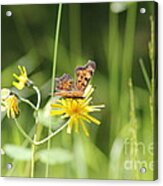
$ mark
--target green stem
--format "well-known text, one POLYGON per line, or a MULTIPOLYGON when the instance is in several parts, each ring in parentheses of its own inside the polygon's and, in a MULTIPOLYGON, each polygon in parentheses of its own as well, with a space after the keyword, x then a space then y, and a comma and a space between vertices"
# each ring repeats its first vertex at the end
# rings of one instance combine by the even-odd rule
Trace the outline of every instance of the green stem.
POLYGON ((21 126, 16 118, 14 120, 16 124, 17 127, 22 134, 27 140, 33 144, 34 144, 33 140, 31 138, 24 130, 21 126))
POLYGON ((36 142, 35 141, 35 145, 39 145, 43 144, 48 141, 56 135, 61 131, 68 125, 69 119, 68 122, 67 122, 54 132, 52 133, 47 137, 40 141, 36 142))
MULTIPOLYGON (((57 61, 58 47, 59 35, 60 31, 61 19, 62 8, 62 4, 59 4, 58 11, 57 19, 57 23, 55 33, 55 38, 54 49, 53 62, 52 77, 51 92, 51 96, 53 96, 54 89, 55 85, 55 80, 54 82, 56 71, 56 65, 57 61)), ((48 177, 49 171, 49 165, 48 163, 46 164, 45 177, 48 177)), ((49 150, 51 145, 51 141, 49 137, 47 148, 48 152, 49 150)), ((51 132, 51 127, 49 124, 49 129, 48 133, 50 136, 51 132)))
MULTIPOLYGON (((45 173, 45 177, 48 178, 49 172, 49 163, 47 161, 46 166, 45 173)), ((51 145, 51 141, 52 140, 48 139, 47 150, 49 152, 51 145)), ((49 126, 48 134, 51 135, 51 127, 49 126)))
POLYGON ((52 77, 51 92, 51 96, 53 96, 53 93, 55 84, 54 77, 55 79, 56 67, 57 58, 58 50, 58 46, 59 36, 60 28, 61 18, 62 8, 62 4, 59 4, 57 19, 57 22, 55 36, 54 51, 53 62, 52 77))
POLYGON ((147 86, 150 92, 151 92, 150 80, 149 79, 147 72, 142 59, 139 60, 139 61, 142 72, 147 86))
POLYGON ((37 86, 33 85, 32 87, 35 91, 37 95, 37 105, 36 106, 31 102, 27 99, 23 98, 19 96, 19 98, 22 102, 26 103, 31 106, 34 110, 38 110, 40 106, 41 100, 41 96, 40 91, 37 86))
POLYGON ((23 129, 19 123, 16 118, 14 120, 16 124, 17 127, 22 134, 26 139, 32 143, 32 151, 31 166, 31 175, 30 175, 33 179, 34 175, 34 160, 35 158, 34 159, 35 151, 35 142, 36 138, 35 140, 36 133, 34 136, 34 142, 30 137, 29 135, 28 137, 28 135, 23 129))
POLYGON ((40 106, 41 100, 41 96, 40 91, 37 86, 34 85, 32 88, 36 91, 37 97, 37 101, 36 110, 38 110, 40 106))
POLYGON ((20 97, 18 98, 23 102, 27 103, 29 105, 35 110, 37 110, 36 106, 31 102, 27 99, 20 97))
MULTIPOLYGON (((35 156, 36 148, 35 143, 37 140, 38 123, 37 118, 37 114, 35 117, 35 133, 32 145, 32 151, 31 166, 31 176, 33 179, 34 175, 35 163, 35 156)), ((37 86, 33 85, 32 87, 35 91, 37 95, 37 101, 36 108, 36 112, 39 110, 41 101, 41 96, 40 91, 37 86)))
POLYGON ((154 124, 154 112, 155 98, 154 100, 155 96, 155 58, 154 60, 155 52, 155 42, 154 38, 155 34, 154 21, 152 16, 150 16, 151 32, 151 36, 148 46, 149 44, 149 56, 151 64, 151 83, 150 81, 151 92, 149 100, 151 120, 152 128, 154 124))
POLYGON ((34 176, 35 160, 35 148, 36 148, 35 144, 34 144, 36 140, 37 137, 35 132, 34 138, 34 142, 32 145, 32 152, 31 165, 31 178, 35 177, 34 176))
POLYGON ((55 131, 42 140, 40 141, 32 140, 30 136, 26 133, 19 123, 16 118, 14 120, 16 124, 17 127, 22 134, 27 140, 33 144, 33 145, 38 146, 43 144, 52 138, 61 131, 68 125, 69 120, 63 125, 55 131))

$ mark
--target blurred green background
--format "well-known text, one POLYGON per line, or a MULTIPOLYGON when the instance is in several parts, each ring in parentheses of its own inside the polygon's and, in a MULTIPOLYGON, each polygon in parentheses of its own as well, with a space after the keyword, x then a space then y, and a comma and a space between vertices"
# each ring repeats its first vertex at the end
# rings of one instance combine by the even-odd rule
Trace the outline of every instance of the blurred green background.
MULTIPOLYGON (((73 158, 59 163, 55 154, 51 156, 52 161, 49 164, 49 173, 48 177, 71 178, 121 179, 134 179, 151 180, 155 178, 154 173, 150 167, 154 158, 152 146, 154 138, 154 124, 151 118, 151 108, 154 108, 154 103, 149 101, 152 97, 152 92, 149 91, 142 71, 145 67, 149 81, 152 79, 152 68, 150 54, 148 48, 148 44, 151 39, 151 28, 150 15, 155 21, 155 2, 126 3, 117 3, 63 4, 56 71, 57 77, 67 72, 74 77, 74 68, 85 64, 89 58, 96 61, 97 67, 92 83, 96 88, 93 97, 93 104, 104 103, 107 107, 100 112, 92 114, 99 119, 102 124, 98 126, 91 124, 89 128, 91 136, 88 138, 81 133, 77 134, 68 135, 65 130, 52 139, 52 149, 58 148, 67 150, 73 158), (129 169, 124 168, 126 160, 132 162, 136 166, 129 169), (141 7, 146 8, 146 13, 141 15, 139 11, 141 7), (147 170, 145 174, 140 173, 140 169, 142 165, 147 170), (126 149, 125 143, 126 139, 130 142, 126 149), (140 59, 142 59, 144 68, 141 68, 140 59), (145 161, 143 164, 139 161, 145 161), (149 148, 152 149, 150 154, 149 148)), ((24 65, 27 69, 29 76, 41 90, 42 98, 41 108, 43 109, 49 99, 52 78, 53 55, 54 37, 57 18, 58 5, 48 4, 50 5, 11 5, 2 6, 2 69, 1 76, 2 78, 1 87, 10 87, 13 80, 12 74, 18 72, 17 65, 24 65), (7 9, 12 11, 12 16, 7 18, 6 14, 7 9)), ((2 156, 2 176, 15 176, 28 177, 30 173, 30 158, 20 161, 21 158, 16 158, 18 152, 14 151, 10 154, 6 154, 2 156), (12 170, 7 170, 6 165, 9 162, 14 164, 12 170)), ((12 144, 26 147, 30 149, 30 145, 19 132, 15 126, 14 121, 2 115, 2 148, 7 144, 12 144)), ((28 106, 20 103, 21 113, 18 119, 25 130, 32 135, 32 129, 34 125, 33 112, 28 106)), ((38 158, 35 169, 35 177, 45 177, 46 160, 44 161, 38 158)), ((26 89, 18 93, 36 103, 36 95, 30 90, 26 89)), ((48 129, 42 120, 40 139, 48 134, 48 129)), ((36 150, 46 149, 46 145, 42 145, 36 150)))

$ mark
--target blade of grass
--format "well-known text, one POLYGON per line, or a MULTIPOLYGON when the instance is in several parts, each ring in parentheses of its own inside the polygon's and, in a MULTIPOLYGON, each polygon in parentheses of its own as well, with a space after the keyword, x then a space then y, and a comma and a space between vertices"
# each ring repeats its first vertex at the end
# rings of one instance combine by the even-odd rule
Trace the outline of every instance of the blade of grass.
POLYGON ((154 113, 155 97, 154 99, 155 95, 155 62, 154 58, 155 56, 155 52, 154 48, 155 44, 154 37, 155 33, 154 30, 155 32, 154 27, 154 21, 152 16, 150 17, 151 29, 151 36, 150 40, 148 44, 149 48, 149 55, 151 66, 151 77, 152 75, 151 80, 151 93, 149 102, 150 106, 151 118, 151 123, 153 127, 154 121, 154 113))
POLYGON ((140 66, 145 80, 148 90, 151 92, 151 90, 150 81, 145 67, 142 59, 139 59, 140 66))
MULTIPOLYGON (((58 50, 58 46, 59 36, 60 30, 61 20, 62 8, 62 4, 59 4, 58 11, 57 19, 57 23, 55 33, 54 51, 53 60, 52 78, 51 89, 51 96, 53 96, 54 89, 55 85, 55 81, 54 78, 55 80, 56 68, 57 58, 58 50)), ((48 163, 46 164, 45 177, 48 177, 49 173, 49 165, 48 163)), ((48 152, 51 146, 51 139, 49 139, 48 142, 47 147, 48 152)), ((49 130, 48 132, 50 136, 51 133, 51 127, 49 124, 49 130)))
MULTIPOLYGON (((31 150, 32 148, 31 159, 31 172, 30 170, 31 175, 30 175, 32 179, 34 177, 35 169, 35 157, 36 149, 36 145, 34 144, 37 140, 39 140, 38 135, 39 130, 40 126, 38 122, 38 119, 36 115, 35 120, 35 132, 33 140, 34 143, 32 145, 31 150)), ((34 85, 32 87, 35 92, 36 92, 37 96, 36 112, 38 112, 41 102, 41 95, 38 87, 34 85)))
POLYGON ((127 91, 128 84, 128 80, 131 76, 133 59, 134 46, 135 40, 134 41, 135 33, 136 22, 137 14, 137 3, 135 2, 133 2, 132 5, 131 4, 129 8, 128 6, 127 14, 126 23, 125 27, 124 46, 122 62, 122 83, 121 81, 122 86, 122 90, 126 90, 127 91), (124 89, 125 88, 127 89, 124 89))
POLYGON ((58 47, 59 36, 60 30, 61 20, 62 8, 62 4, 59 4, 58 10, 57 21, 56 29, 55 34, 55 39, 54 48, 53 63, 52 76, 51 91, 51 96, 53 96, 53 93, 55 85, 55 80, 54 82, 56 71, 56 65, 57 61, 58 47))
MULTIPOLYGON (((119 23, 118 18, 118 14, 117 14, 110 12, 109 17, 109 39, 108 43, 109 43, 108 62, 108 70, 110 75, 109 86, 109 90, 113 90, 109 92, 110 96, 110 99, 109 97, 110 102, 109 103, 112 117, 110 120, 111 123, 116 123, 116 126, 118 122, 118 118, 116 117, 118 108, 119 97, 119 93, 118 89, 119 85, 119 38, 120 40, 119 36, 118 27, 119 23)), ((115 126, 111 125, 109 130, 110 132, 109 148, 110 150, 110 145, 111 145, 116 134, 116 133, 115 126)), ((117 129, 117 125, 116 127, 117 129)))
POLYGON ((155 25, 154 20, 152 16, 150 16, 151 32, 150 40, 148 44, 149 50, 149 54, 151 69, 151 93, 149 97, 149 106, 150 110, 151 126, 152 136, 155 147, 154 150, 155 148, 153 159, 154 165, 155 165, 153 177, 157 179, 158 165, 157 166, 158 156, 157 151, 158 147, 157 145, 158 139, 157 139, 158 134, 157 129, 157 89, 154 88, 156 87, 155 83, 157 83, 157 73, 155 69, 156 65, 155 63, 156 63, 155 59, 156 59, 155 53, 156 51, 155 46, 156 48, 155 33, 155 25))

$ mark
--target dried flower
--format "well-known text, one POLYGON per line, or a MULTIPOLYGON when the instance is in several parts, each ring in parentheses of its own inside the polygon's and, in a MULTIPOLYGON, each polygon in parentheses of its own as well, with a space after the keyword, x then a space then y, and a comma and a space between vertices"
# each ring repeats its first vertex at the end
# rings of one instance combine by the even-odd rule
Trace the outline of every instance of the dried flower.
POLYGON ((13 76, 17 81, 15 81, 17 82, 13 81, 12 85, 16 87, 17 89, 22 90, 25 86, 29 86, 32 85, 32 81, 30 80, 29 79, 27 75, 27 71, 25 67, 23 66, 18 66, 19 72, 20 70, 20 75, 19 76, 14 73, 13 76))
POLYGON ((1 110, 2 112, 5 111, 7 112, 7 117, 9 118, 13 118, 13 119, 17 117, 19 113, 18 102, 18 98, 15 94, 11 93, 12 92, 8 89, 5 88, 1 90, 1 110))
POLYGON ((91 85, 89 85, 86 90, 85 93, 85 98, 81 99, 77 98, 73 99, 73 98, 65 98, 58 99, 56 103, 55 104, 51 104, 51 106, 53 110, 51 110, 51 114, 52 116, 61 115, 62 118, 68 118, 68 122, 67 133, 71 133, 73 127, 75 127, 75 132, 79 133, 79 126, 82 126, 84 132, 88 137, 89 135, 89 133, 86 126, 86 123, 94 123, 98 125, 100 124, 100 121, 90 115, 89 113, 97 111, 101 111, 101 108, 104 108, 104 105, 91 105, 90 103, 92 99, 93 98, 89 96, 93 93, 94 89, 91 85))

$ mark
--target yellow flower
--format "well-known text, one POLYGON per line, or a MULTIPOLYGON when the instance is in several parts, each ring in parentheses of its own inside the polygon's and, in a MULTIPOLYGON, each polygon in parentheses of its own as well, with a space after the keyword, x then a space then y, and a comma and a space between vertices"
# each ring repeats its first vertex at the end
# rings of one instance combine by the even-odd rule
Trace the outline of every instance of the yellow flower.
POLYGON ((79 98, 72 99, 74 98, 66 98, 58 99, 55 104, 51 104, 51 106, 53 109, 50 114, 51 114, 51 116, 61 115, 62 118, 67 118, 68 120, 68 122, 67 133, 71 133, 73 127, 75 128, 75 132, 79 133, 79 127, 80 125, 83 129, 84 133, 88 136, 89 136, 89 133, 86 126, 86 123, 91 124, 89 123, 94 123, 98 125, 100 124, 100 121, 90 115, 89 113, 102 110, 100 109, 105 107, 103 106, 105 105, 91 105, 90 103, 92 99, 93 98, 89 96, 93 93, 94 90, 91 85, 89 85, 85 92, 85 98, 81 99, 79 98))
POLYGON ((18 66, 19 72, 20 70, 20 75, 19 76, 14 73, 13 76, 17 81, 15 81, 17 82, 13 81, 12 85, 16 87, 17 89, 21 90, 26 86, 30 86, 31 84, 31 82, 28 78, 26 68, 23 66, 18 66))
POLYGON ((12 92, 8 89, 5 88, 1 90, 1 111, 6 111, 7 113, 7 117, 10 118, 16 118, 18 116, 19 112, 18 103, 18 99, 16 95, 12 93, 10 93, 12 92))

